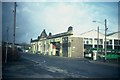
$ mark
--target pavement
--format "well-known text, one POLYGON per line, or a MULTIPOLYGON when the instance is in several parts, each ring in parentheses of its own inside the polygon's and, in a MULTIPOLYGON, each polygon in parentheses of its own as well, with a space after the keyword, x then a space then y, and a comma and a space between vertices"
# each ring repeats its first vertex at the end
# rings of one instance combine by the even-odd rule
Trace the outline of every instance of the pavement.
POLYGON ((118 62, 110 61, 100 61, 96 60, 98 61, 90 60, 88 61, 92 63, 99 64, 108 65, 109 66, 120 67, 120 64, 118 62))

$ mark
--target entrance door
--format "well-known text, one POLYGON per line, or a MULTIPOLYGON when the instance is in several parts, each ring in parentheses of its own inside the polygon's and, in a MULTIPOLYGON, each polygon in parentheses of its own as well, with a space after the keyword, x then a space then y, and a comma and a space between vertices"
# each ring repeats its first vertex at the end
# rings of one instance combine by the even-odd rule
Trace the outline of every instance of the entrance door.
POLYGON ((68 57, 68 43, 63 43, 62 48, 63 57, 68 57))
POLYGON ((60 56, 60 46, 61 46, 60 42, 51 42, 53 46, 52 48, 53 50, 53 55, 58 56, 60 56))
POLYGON ((56 42, 56 56, 60 56, 60 45, 61 47, 60 43, 61 42, 56 42))

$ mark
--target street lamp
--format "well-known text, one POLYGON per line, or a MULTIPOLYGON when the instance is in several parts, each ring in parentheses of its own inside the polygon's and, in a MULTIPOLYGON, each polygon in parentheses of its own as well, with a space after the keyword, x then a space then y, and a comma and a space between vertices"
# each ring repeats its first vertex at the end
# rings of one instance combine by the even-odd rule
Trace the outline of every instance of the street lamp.
MULTIPOLYGON (((106 61, 107 50, 106 37, 108 28, 107 27, 107 21, 106 18, 104 22, 106 23, 104 23, 105 27, 105 40, 104 44, 105 52, 105 59, 106 61)), ((93 22, 97 22, 101 24, 103 24, 101 22, 97 21, 91 21, 93 22)), ((99 28, 98 31, 99 33, 99 28)), ((98 34, 98 36, 99 36, 99 35, 98 34)))
MULTIPOLYGON (((98 25, 97 32, 98 32, 97 35, 97 53, 98 55, 99 45, 99 27, 98 25)), ((93 21, 91 22, 95 22, 97 21, 93 21)))

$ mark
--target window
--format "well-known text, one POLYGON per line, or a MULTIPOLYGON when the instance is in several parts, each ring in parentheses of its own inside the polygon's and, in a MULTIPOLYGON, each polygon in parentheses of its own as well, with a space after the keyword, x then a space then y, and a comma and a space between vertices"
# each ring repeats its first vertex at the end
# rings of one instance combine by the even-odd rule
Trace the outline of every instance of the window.
POLYGON ((109 43, 112 44, 112 40, 110 40, 109 43))
POLYGON ((86 41, 87 44, 89 44, 89 41, 86 41))
POLYGON ((114 44, 117 45, 118 45, 119 41, 118 43, 118 40, 114 40, 114 44))
POLYGON ((88 38, 84 38, 84 44, 87 44, 88 38))
POLYGON ((98 43, 103 44, 103 39, 100 39, 100 42, 98 43))
POLYGON ((89 39, 89 44, 92 44, 92 38, 89 39))
POLYGON ((97 39, 95 37, 94 42, 96 45, 97 43, 97 39))
POLYGON ((88 40, 88 38, 84 38, 84 40, 88 40))
POLYGON ((119 41, 119 46, 120 44, 120 39, 119 41))
POLYGON ((108 45, 109 43, 107 40, 106 44, 108 45))

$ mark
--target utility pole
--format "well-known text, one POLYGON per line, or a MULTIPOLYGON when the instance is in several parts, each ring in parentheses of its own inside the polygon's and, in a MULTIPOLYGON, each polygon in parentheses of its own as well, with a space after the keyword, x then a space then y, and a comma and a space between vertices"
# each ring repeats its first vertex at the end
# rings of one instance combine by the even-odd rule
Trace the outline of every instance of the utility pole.
MULTIPOLYGON (((107 51, 107 46, 106 41, 107 29, 108 29, 107 26, 107 20, 105 18, 105 24, 104 22, 105 28, 105 39, 104 43, 105 55, 105 59, 106 61, 107 51)), ((102 23, 97 21, 92 21, 93 22, 95 22, 102 23)), ((97 46, 99 43, 97 40, 97 42, 97 46)), ((99 27, 98 30, 99 32, 99 27)), ((99 36, 99 35, 98 34, 98 36, 99 36)), ((99 47, 97 47, 97 48, 98 48, 99 47)))
POLYGON ((105 50, 105 59, 106 61, 107 51, 107 46, 106 41, 107 29, 108 29, 107 26, 107 20, 105 18, 105 44, 104 42, 105 50))
POLYGON ((98 38, 97 41, 97 53, 98 55, 99 47, 99 25, 97 29, 98 30, 97 33, 98 31, 97 38, 98 38))
POLYGON ((7 37, 6 48, 5 60, 5 63, 7 63, 7 59, 8 47, 8 35, 9 27, 7 25, 7 37))
POLYGON ((13 37, 14 35, 13 46, 13 52, 14 54, 15 46, 15 38, 16 26, 16 7, 17 5, 15 1, 14 3, 14 12, 13 10, 14 14, 14 30, 13 37))

